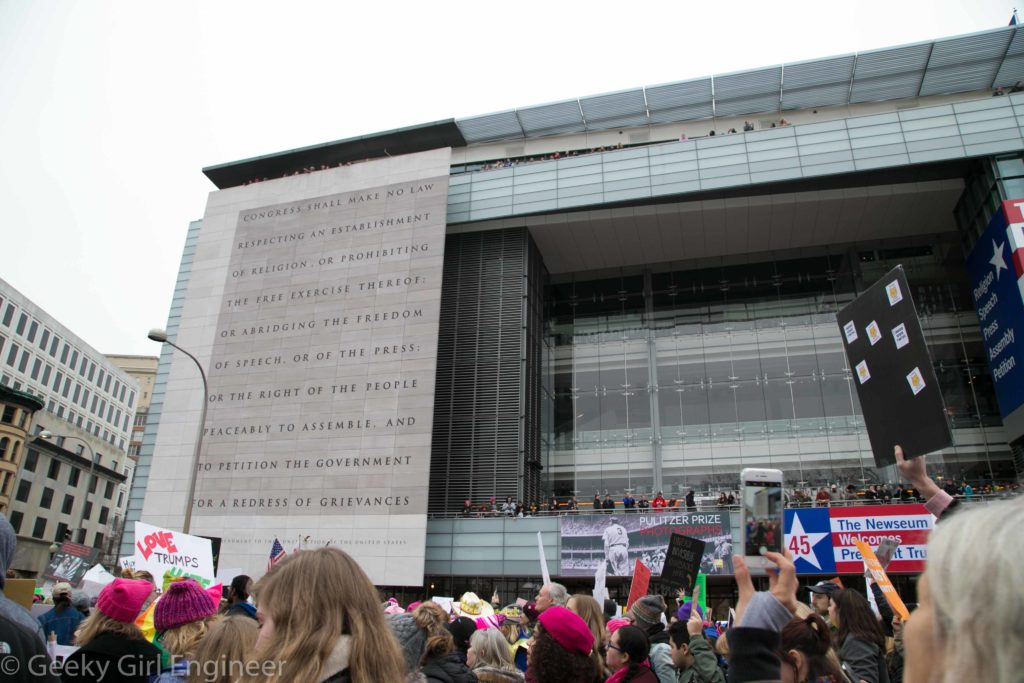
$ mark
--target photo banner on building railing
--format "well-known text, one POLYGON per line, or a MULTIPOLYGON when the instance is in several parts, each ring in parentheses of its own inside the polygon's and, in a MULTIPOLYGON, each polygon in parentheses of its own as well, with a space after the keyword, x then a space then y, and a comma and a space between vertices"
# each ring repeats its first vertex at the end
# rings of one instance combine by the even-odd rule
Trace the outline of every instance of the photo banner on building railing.
POLYGON ((638 560, 651 570, 653 576, 661 576, 669 543, 673 533, 706 541, 706 546, 701 565, 701 572, 713 575, 732 574, 732 537, 728 512, 667 513, 629 513, 564 516, 561 521, 560 576, 594 576, 600 566, 605 565, 608 577, 631 577, 634 564, 638 560))
POLYGON ((890 505, 824 508, 789 509, 785 510, 785 546, 793 553, 797 574, 861 574, 864 570, 864 563, 855 542, 859 540, 875 548, 886 538, 896 538, 899 544, 887 568, 888 573, 923 572, 927 555, 927 540, 935 519, 922 504, 890 505))

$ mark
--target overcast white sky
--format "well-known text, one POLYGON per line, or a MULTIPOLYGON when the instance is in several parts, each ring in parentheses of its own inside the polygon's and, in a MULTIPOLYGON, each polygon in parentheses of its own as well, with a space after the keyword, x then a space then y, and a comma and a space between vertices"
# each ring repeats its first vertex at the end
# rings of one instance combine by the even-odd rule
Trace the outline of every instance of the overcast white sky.
POLYGON ((272 1, 0 0, 0 275, 102 353, 158 354, 158 347, 145 339, 148 328, 165 324, 188 222, 201 217, 212 185, 200 171, 205 166, 439 119, 464 117, 574 97, 925 40, 1006 26, 1014 5, 996 0, 859 0, 840 4, 809 0, 770 2, 513 2, 272 1))

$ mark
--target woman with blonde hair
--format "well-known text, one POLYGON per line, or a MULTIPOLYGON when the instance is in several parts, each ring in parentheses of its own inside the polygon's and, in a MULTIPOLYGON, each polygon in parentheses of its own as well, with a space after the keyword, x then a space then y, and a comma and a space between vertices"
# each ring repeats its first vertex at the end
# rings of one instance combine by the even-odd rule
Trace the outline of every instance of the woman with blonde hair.
POLYGON ((405 679, 402 654, 386 623, 376 590, 366 574, 349 555, 338 549, 330 547, 296 553, 281 562, 255 585, 254 590, 258 606, 257 617, 261 625, 254 656, 262 663, 258 674, 249 679, 256 682, 279 681, 302 683, 396 683, 405 679))
POLYGON ((467 662, 480 683, 523 683, 524 675, 514 665, 507 641, 502 632, 494 628, 486 628, 474 632, 470 639, 470 646, 468 651, 467 662))
POLYGON ((196 647, 188 679, 189 683, 230 683, 241 679, 244 666, 256 642, 259 630, 256 620, 246 615, 231 615, 220 620, 210 628, 207 634, 196 647))
POLYGON ((61 677, 63 681, 95 681, 95 671, 119 672, 119 677, 109 679, 133 683, 148 683, 160 670, 160 652, 154 645, 147 641, 134 622, 153 589, 152 583, 118 578, 103 588, 98 597, 96 608, 81 624, 75 634, 75 645, 79 648, 66 658, 61 677))
POLYGON ((574 594, 567 603, 567 608, 581 617, 590 629, 594 637, 593 649, 591 654, 597 673, 598 680, 603 681, 610 675, 605 660, 609 639, 604 620, 603 610, 594 598, 585 594, 574 594))

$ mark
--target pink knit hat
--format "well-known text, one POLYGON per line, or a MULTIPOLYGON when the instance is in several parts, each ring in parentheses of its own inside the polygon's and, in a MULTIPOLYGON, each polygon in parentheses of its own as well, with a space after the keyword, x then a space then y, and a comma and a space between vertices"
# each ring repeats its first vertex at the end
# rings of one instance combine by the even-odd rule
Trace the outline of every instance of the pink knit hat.
POLYGON ((197 621, 216 614, 217 606, 210 597, 194 579, 187 579, 182 581, 171 583, 157 602, 154 612, 154 626, 157 631, 164 631, 197 621))
POLYGON ((561 606, 554 606, 546 609, 538 617, 539 621, 561 647, 568 651, 589 654, 593 648, 594 636, 584 620, 571 611, 561 606))
POLYGON ((112 582, 106 585, 99 594, 96 606, 101 613, 113 620, 129 624, 134 623, 146 600, 155 588, 149 581, 117 578, 112 582))

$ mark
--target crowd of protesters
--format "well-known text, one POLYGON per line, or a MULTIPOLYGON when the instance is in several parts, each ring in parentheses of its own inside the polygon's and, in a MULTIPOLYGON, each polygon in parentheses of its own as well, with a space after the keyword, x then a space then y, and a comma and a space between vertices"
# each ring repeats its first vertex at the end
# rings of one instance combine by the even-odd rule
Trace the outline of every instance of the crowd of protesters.
MULTIPOLYGON (((877 614, 865 594, 831 579, 810 587, 810 607, 801 601, 792 557, 769 552, 768 591, 756 592, 743 555, 733 557, 738 594, 734 619, 725 630, 699 606, 699 590, 669 606, 662 595, 639 596, 627 611, 608 599, 601 604, 589 594, 570 595, 560 583, 544 583, 532 602, 500 606, 466 592, 457 601, 427 600, 402 606, 393 598, 385 602, 360 566, 345 552, 333 548, 299 551, 279 562, 257 582, 238 576, 226 591, 205 589, 191 579, 170 583, 159 596, 151 576, 141 573, 115 579, 79 614, 71 587, 59 584, 52 589, 53 609, 36 620, 0 594, 0 665, 5 681, 134 681, 150 683, 246 682, 463 683, 746 683, 756 681, 847 683, 1016 682, 1024 678, 1024 594, 1018 578, 1024 555, 1018 532, 1024 521, 1024 500, 1020 497, 968 508, 927 476, 923 457, 905 461, 897 448, 897 467, 940 520, 928 540, 928 562, 917 588, 917 606, 907 623, 892 614, 880 589, 869 583, 877 614), (32 669, 31 660, 49 662, 43 631, 77 648, 58 665, 32 669)), ((6 570, 15 550, 14 530, 0 517, 0 570, 6 570)))

